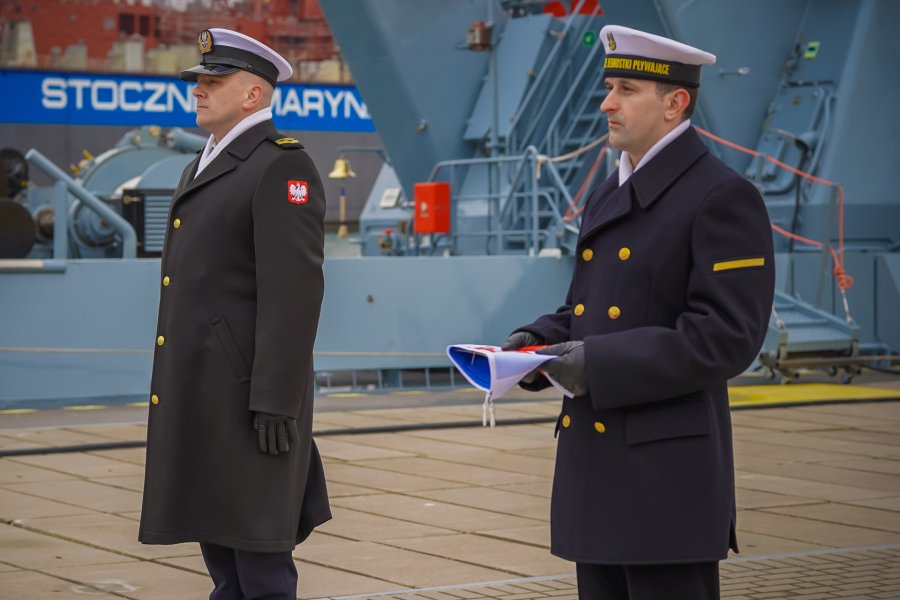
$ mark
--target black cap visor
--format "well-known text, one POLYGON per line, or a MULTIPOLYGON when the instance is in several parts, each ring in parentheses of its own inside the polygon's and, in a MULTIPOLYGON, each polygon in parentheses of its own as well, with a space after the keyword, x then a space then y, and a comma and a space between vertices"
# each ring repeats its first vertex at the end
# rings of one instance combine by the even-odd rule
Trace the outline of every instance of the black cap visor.
POLYGON ((192 82, 196 82, 199 75, 221 76, 233 73, 241 69, 237 66, 213 64, 202 64, 180 72, 180 78, 185 81, 192 82))

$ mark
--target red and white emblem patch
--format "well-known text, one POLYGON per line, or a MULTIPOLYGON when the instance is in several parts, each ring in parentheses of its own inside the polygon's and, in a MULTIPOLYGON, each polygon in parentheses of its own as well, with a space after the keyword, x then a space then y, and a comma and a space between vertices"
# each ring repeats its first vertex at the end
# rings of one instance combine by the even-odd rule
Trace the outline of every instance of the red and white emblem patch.
POLYGON ((298 204, 306 204, 308 200, 308 184, 306 181, 292 180, 288 180, 288 198, 291 203, 298 204))

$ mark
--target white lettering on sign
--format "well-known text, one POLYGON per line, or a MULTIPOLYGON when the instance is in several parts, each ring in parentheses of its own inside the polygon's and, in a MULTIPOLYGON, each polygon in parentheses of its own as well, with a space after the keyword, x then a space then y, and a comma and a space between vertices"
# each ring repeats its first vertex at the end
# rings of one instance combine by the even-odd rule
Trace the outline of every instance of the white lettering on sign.
POLYGON ((152 112, 157 113, 173 112, 176 107, 181 111, 191 113, 196 111, 196 102, 192 95, 193 85, 179 85, 171 82, 126 80, 47 77, 41 83, 42 96, 41 101, 43 108, 62 111, 72 105, 77 110, 88 108, 98 111, 152 112))
POLYGON ((343 119, 357 118, 366 120, 370 119, 366 106, 361 102, 349 90, 341 90, 305 88, 299 94, 297 88, 289 88, 285 90, 276 87, 272 101, 273 113, 277 116, 295 115, 299 117, 316 116, 320 118, 343 119))
MULTIPOLYGON (((34 81, 34 109, 65 114, 63 118, 71 122, 81 122, 87 119, 98 119, 101 123, 108 119, 121 120, 126 113, 129 122, 152 121, 164 115, 186 122, 196 113, 196 100, 192 95, 195 85, 175 80, 110 77, 90 74, 80 74, 69 77, 47 74, 34 81)), ((371 118, 366 107, 353 88, 332 86, 284 85, 275 89, 272 101, 273 115, 294 123, 292 128, 303 128, 295 119, 308 119, 313 128, 326 124, 339 129, 363 127, 363 131, 371 126, 371 118)))

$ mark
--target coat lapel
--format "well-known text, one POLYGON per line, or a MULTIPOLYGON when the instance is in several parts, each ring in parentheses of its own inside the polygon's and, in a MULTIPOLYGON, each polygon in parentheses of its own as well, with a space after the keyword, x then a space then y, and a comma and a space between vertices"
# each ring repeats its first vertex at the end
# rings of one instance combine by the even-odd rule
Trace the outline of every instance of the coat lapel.
POLYGON ((701 157, 707 153, 708 149, 691 126, 686 131, 664 148, 642 168, 632 174, 623 185, 616 187, 618 180, 618 173, 614 173, 591 195, 579 238, 579 243, 607 226, 631 213, 635 204, 633 197, 642 209, 646 209, 664 194, 674 181, 701 157))
POLYGON ((633 174, 629 179, 632 184, 637 201, 644 210, 655 202, 687 169, 709 151, 693 128, 689 128, 664 148, 644 166, 633 174))
POLYGON ((624 185, 616 186, 619 174, 613 173, 608 180, 597 189, 590 198, 586 215, 581 228, 580 242, 612 223, 629 214, 632 210, 631 189, 630 178, 624 185))

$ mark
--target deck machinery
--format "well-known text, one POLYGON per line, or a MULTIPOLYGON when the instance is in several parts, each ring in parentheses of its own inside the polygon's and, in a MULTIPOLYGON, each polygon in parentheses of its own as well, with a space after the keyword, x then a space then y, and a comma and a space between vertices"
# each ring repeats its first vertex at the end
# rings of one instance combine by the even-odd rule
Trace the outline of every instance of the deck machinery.
MULTIPOLYGON (((450 342, 500 342, 510 329, 560 305, 568 284, 581 207, 589 189, 615 170, 616 152, 603 144, 607 125, 599 109, 605 92, 599 77, 603 51, 596 35, 605 23, 616 23, 672 37, 718 54, 718 62, 704 71, 695 125, 710 134, 710 149, 759 187, 769 208, 776 242, 777 293, 768 336, 756 367, 788 381, 803 367, 824 368, 848 381, 865 365, 886 366, 900 349, 900 199, 889 177, 899 156, 900 44, 890 23, 900 23, 900 5, 889 0, 726 1, 619 0, 548 3, 532 0, 367 0, 349 7, 338 0, 320 1, 386 149, 386 159, 360 217, 360 257, 326 259, 326 298, 315 350, 320 385, 337 373, 375 373, 382 385, 402 385, 404 372, 447 368, 442 349, 450 342), (447 193, 447 220, 421 218, 437 197, 447 193)), ((88 159, 77 177, 69 177, 34 150, 26 154, 30 166, 46 173, 56 182, 52 188, 26 188, 14 200, 44 232, 26 257, 0 261, 0 405, 21 404, 33 399, 142 398, 148 387, 159 285, 158 256, 169 194, 198 141, 180 131, 162 132, 149 127, 133 132, 106 154, 88 159)))

